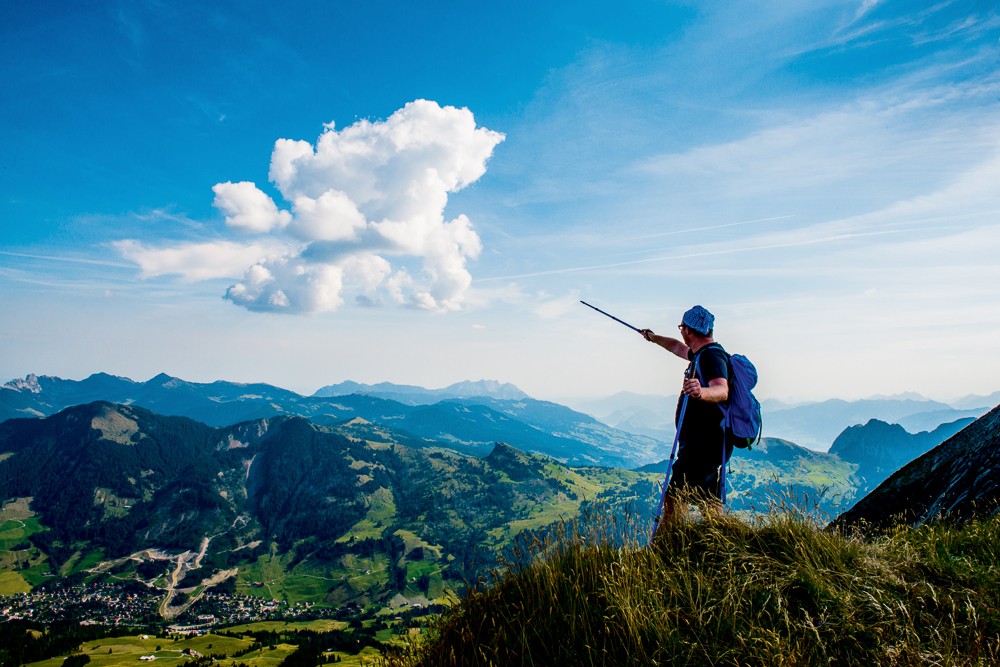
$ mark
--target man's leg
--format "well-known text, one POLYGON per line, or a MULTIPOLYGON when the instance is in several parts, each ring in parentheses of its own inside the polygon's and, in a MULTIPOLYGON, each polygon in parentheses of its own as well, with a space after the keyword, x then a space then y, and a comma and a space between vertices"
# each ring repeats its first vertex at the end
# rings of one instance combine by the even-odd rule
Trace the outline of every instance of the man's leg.
POLYGON ((683 515, 682 504, 677 499, 672 489, 668 489, 665 499, 662 513, 658 520, 657 524, 653 537, 653 541, 656 541, 657 537, 671 525, 673 525, 680 521, 683 515))
POLYGON ((720 489, 720 472, 717 466, 714 470, 709 468, 697 473, 692 473, 675 469, 665 494, 662 514, 658 521, 653 537, 654 542, 661 532, 681 521, 691 505, 695 505, 705 518, 720 518, 724 510, 721 500, 720 489))
POLYGON ((698 505, 703 515, 707 518, 718 518, 722 516, 724 512, 724 508, 722 502, 722 491, 721 486, 722 482, 721 469, 717 467, 711 474, 704 479, 704 483, 699 488, 699 496, 698 505))

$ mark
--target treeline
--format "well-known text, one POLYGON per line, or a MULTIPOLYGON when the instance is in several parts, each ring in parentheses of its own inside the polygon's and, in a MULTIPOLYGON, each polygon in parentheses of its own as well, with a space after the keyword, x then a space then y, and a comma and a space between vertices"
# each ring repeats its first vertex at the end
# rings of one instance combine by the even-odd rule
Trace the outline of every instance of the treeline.
MULTIPOLYGON (((0 667, 15 667, 68 654, 62 667, 82 667, 91 661, 85 654, 74 653, 85 643, 105 638, 133 634, 146 634, 164 636, 151 627, 130 627, 93 625, 83 626, 73 621, 59 621, 45 628, 23 621, 0 622, 0 667)), ((234 632, 222 630, 217 634, 238 638, 251 637, 255 640, 248 648, 227 655, 215 654, 193 658, 183 663, 189 667, 209 667, 213 664, 224 664, 224 660, 233 660, 229 667, 246 667, 245 663, 235 660, 251 653, 282 644, 290 644, 298 647, 277 667, 312 667, 341 661, 337 655, 323 655, 332 651, 355 655, 367 646, 381 650, 384 646, 375 637, 375 627, 365 628, 359 619, 355 619, 348 630, 315 631, 306 629, 301 630, 234 632)))
MULTIPOLYGON (((109 555, 124 555, 136 545, 134 535, 145 527, 149 505, 139 501, 153 494, 171 479, 185 478, 202 469, 211 469, 206 460, 218 438, 217 430, 186 418, 161 416, 141 409, 100 403, 76 407, 44 420, 19 420, 7 423, 0 433, 0 446, 16 443, 18 452, 0 467, 0 498, 33 496, 32 509, 42 514, 50 532, 33 535, 32 542, 60 561, 72 553, 61 545, 84 539, 104 548, 109 555), (110 419, 134 419, 139 428, 128 445, 103 439, 101 431, 91 428, 92 421, 104 419, 110 413, 110 419), (96 488, 106 489, 131 507, 120 516, 105 516, 104 506, 93 504, 96 488)), ((196 499, 200 502, 211 502, 218 493, 203 493, 196 499)))
POLYGON ((355 443, 340 435, 322 430, 303 418, 291 418, 281 424, 277 432, 272 432, 254 462, 246 487, 255 513, 261 523, 265 534, 272 537, 287 549, 297 540, 312 537, 322 540, 339 537, 364 516, 365 507, 356 490, 358 472, 350 467, 352 460, 367 458, 370 453, 362 443, 355 443))
MULTIPOLYGON (((372 449, 321 430, 304 421, 294 426, 294 438, 289 440, 291 423, 284 426, 284 447, 307 453, 314 470, 285 469, 279 476, 291 478, 283 487, 260 492, 269 509, 280 512, 273 529, 283 526, 286 534, 312 538, 312 557, 332 563, 349 553, 370 557, 385 553, 389 562, 389 588, 402 591, 407 585, 405 562, 424 558, 423 549, 413 550, 403 559, 405 544, 394 532, 396 527, 415 526, 415 532, 428 543, 439 545, 456 559, 442 574, 456 581, 472 579, 495 562, 482 548, 490 531, 522 517, 525 511, 518 508, 518 499, 527 488, 534 495, 548 495, 569 489, 556 480, 523 476, 521 482, 512 482, 481 459, 451 456, 402 448, 372 449), (328 515, 331 501, 349 504, 362 499, 377 488, 389 488, 396 504, 396 519, 381 538, 337 541, 349 527, 338 525, 332 532, 325 529, 332 517, 312 517, 317 508, 328 515), (374 464, 365 472, 372 478, 363 488, 356 485, 358 471, 343 463, 353 460, 367 460, 374 464), (323 485, 313 485, 310 477, 319 470, 324 478, 323 485), (311 516, 308 532, 299 528, 311 516), (354 494, 355 498, 344 497, 344 488, 354 494), (302 504, 308 505, 304 511, 298 511, 302 504), (298 514, 294 521, 287 517, 298 514)), ((279 470, 288 465, 282 452, 275 452, 264 461, 279 470)), ((415 583, 426 592, 430 580, 426 575, 415 583)), ((345 515, 352 522, 361 516, 360 512, 345 515)), ((350 509, 365 507, 359 502, 350 509)))
POLYGON ((252 637, 254 642, 251 646, 233 654, 229 657, 241 657, 282 643, 297 646, 296 651, 286 657, 279 667, 314 667, 321 664, 339 661, 332 656, 323 656, 324 653, 334 651, 356 655, 364 648, 370 646, 381 650, 384 646, 375 637, 374 628, 364 628, 359 618, 350 624, 350 630, 315 631, 306 629, 274 631, 266 630, 245 632, 219 631, 218 634, 236 638, 252 637))
MULTIPOLYGON (((224 665, 223 660, 227 659, 235 656, 229 656, 214 654, 213 655, 197 657, 192 660, 188 660, 182 663, 182 667, 211 667, 215 666, 234 667, 249 667, 247 663, 231 661, 228 666, 224 665)), ((71 667, 65 664, 61 667, 71 667)))
POLYGON ((72 620, 62 620, 52 623, 45 627, 26 621, 15 620, 0 623, 0 667, 14 667, 65 654, 75 650, 83 643, 113 635, 134 634, 141 632, 151 632, 150 628, 129 628, 95 625, 83 626, 72 620))

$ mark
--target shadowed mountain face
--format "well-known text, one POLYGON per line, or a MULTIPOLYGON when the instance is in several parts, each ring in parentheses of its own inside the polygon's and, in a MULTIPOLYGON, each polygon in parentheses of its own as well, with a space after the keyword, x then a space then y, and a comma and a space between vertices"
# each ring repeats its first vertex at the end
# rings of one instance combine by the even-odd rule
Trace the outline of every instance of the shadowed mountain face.
MULTIPOLYGON (((0 499, 32 497, 31 506, 52 530, 41 538, 48 550, 58 552, 61 545, 86 540, 118 556, 144 547, 190 548, 206 536, 227 534, 229 542, 256 535, 262 526, 271 539, 294 539, 285 526, 254 519, 265 508, 279 515, 274 498, 320 486, 302 484, 303 475, 320 470, 330 484, 345 477, 333 454, 360 448, 341 436, 328 436, 329 453, 323 458, 309 458, 313 441, 308 435, 314 427, 303 419, 279 418, 217 429, 186 418, 162 416, 138 407, 97 402, 70 408, 45 419, 10 420, 0 425, 0 499), (301 471, 293 476, 281 465, 291 446, 301 471)), ((348 520, 356 512, 342 493, 323 484, 325 502, 319 505, 348 520)), ((293 515, 294 505, 285 498, 280 504, 285 516, 293 515)), ((330 518, 312 524, 320 533, 330 518)))
POLYGON ((935 448, 896 472, 853 507, 836 519, 835 525, 848 526, 867 524, 877 528, 886 527, 899 519, 911 524, 919 524, 942 517, 957 521, 996 513, 1000 497, 1000 405, 935 448))

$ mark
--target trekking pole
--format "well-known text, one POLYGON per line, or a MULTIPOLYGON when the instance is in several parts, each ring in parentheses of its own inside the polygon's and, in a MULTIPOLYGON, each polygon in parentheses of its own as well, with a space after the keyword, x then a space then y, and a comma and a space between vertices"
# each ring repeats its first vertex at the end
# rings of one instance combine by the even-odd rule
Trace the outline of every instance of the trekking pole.
POLYGON ((727 474, 726 469, 728 462, 726 456, 727 452, 726 437, 728 418, 728 412, 726 412, 723 421, 722 450, 722 454, 720 472, 720 500, 724 511, 725 510, 727 498, 727 474))
MULTIPOLYGON (((663 515, 665 504, 668 486, 672 473, 672 469, 676 456, 679 444, 679 435, 681 431, 688 402, 688 395, 684 394, 681 400, 681 405, 673 444, 661 492, 656 521, 654 525, 651 540, 655 537, 656 531, 660 523, 664 519, 663 515)), ((685 377, 689 377, 689 373, 686 370, 685 377)))
POLYGON ((616 321, 637 332, 641 332, 638 328, 596 307, 586 302, 581 300, 580 303, 591 308, 596 311, 616 321))

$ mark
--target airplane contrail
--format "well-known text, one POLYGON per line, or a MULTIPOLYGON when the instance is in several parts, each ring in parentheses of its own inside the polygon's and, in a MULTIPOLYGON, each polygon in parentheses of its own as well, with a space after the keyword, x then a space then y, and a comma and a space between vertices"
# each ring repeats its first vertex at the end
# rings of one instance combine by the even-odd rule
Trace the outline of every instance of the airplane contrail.
POLYGON ((30 254, 5 251, 0 251, 0 255, 47 261, 82 264, 120 268, 134 268, 133 264, 122 263, 103 260, 96 260, 83 258, 52 256, 30 254))
POLYGON ((901 233, 913 230, 909 229, 843 234, 801 241, 702 252, 663 256, 605 264, 562 268, 536 272, 474 279, 473 283, 489 282, 500 280, 507 280, 605 269, 664 261, 723 255, 779 248, 811 245, 851 239, 901 233))
POLYGON ((693 232, 697 232, 746 225, 756 223, 790 219, 796 216, 793 215, 777 216, 722 224, 704 227, 697 227, 639 236, 629 237, 623 240, 637 240, 676 235, 693 232))

